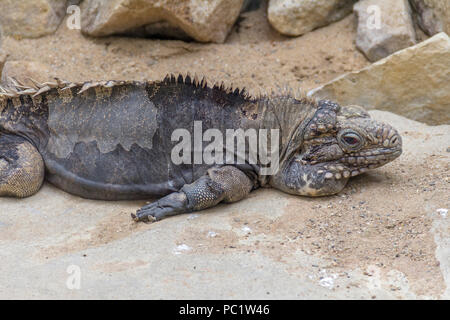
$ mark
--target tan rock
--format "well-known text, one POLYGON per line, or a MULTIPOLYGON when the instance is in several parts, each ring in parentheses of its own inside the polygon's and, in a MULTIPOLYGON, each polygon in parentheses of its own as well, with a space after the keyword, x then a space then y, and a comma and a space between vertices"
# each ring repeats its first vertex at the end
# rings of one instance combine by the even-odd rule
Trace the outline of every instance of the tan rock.
POLYGON ((53 76, 52 71, 50 67, 41 63, 33 61, 8 61, 4 64, 3 71, 1 74, 1 84, 7 86, 12 85, 10 78, 13 78, 25 84, 30 86, 33 84, 29 78, 33 78, 32 79, 42 83, 53 80, 53 76))
POLYGON ((66 0, 0 0, 0 23, 4 36, 9 36, 31 38, 37 38, 54 32, 60 24, 66 13, 66 0))
POLYGON ((450 38, 444 33, 439 33, 431 38, 412 47, 401 50, 359 71, 348 73, 320 87, 309 92, 309 94, 319 98, 334 99, 343 105, 361 105, 368 109, 377 109, 390 111, 407 117, 411 119, 420 121, 430 124, 450 124, 450 38))
POLYGON ((415 11, 418 23, 421 29, 429 35, 431 36, 437 33, 441 32, 445 32, 450 35, 450 0, 410 0, 411 5, 415 11))
POLYGON ((270 0, 268 8, 268 19, 273 28, 284 35, 297 36, 304 34, 314 29, 324 26, 341 19, 352 12, 352 7, 356 0, 270 0))
POLYGON ((354 11, 358 20, 356 43, 357 48, 361 50, 370 61, 376 61, 385 57, 399 50, 406 48, 415 44, 415 34, 413 21, 411 17, 411 9, 408 0, 364 0, 357 2, 354 6, 354 11))
POLYGON ((184 1, 168 0, 112 0, 107 2, 99 0, 86 0, 81 4, 82 20, 82 31, 86 34, 93 36, 103 36, 120 33, 151 24, 165 21, 169 23, 173 29, 179 28, 195 40, 203 42, 214 42, 221 43, 225 41, 228 33, 239 15, 244 0, 212 0, 208 1, 198 0, 188 0, 184 1))

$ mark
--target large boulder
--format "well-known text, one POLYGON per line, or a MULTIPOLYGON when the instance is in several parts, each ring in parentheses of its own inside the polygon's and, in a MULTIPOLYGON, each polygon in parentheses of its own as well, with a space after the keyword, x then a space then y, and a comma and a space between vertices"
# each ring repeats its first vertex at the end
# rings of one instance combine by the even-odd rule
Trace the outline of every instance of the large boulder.
POLYGON ((268 8, 268 19, 273 28, 284 35, 295 36, 302 35, 314 29, 324 26, 341 19, 352 12, 352 7, 356 0, 270 0, 268 8))
POLYGON ((450 35, 450 0, 409 0, 413 8, 416 13, 417 21, 421 29, 429 35, 431 36, 437 33, 441 32, 445 32, 450 35))
POLYGON ((411 119, 420 121, 430 124, 450 124, 450 40, 448 34, 440 33, 431 38, 412 47, 401 50, 359 71, 348 73, 320 87, 309 92, 309 94, 318 98, 325 98, 335 100, 344 105, 360 105, 370 109, 377 109, 390 111, 407 117, 411 119))
POLYGON ((17 38, 36 38, 53 33, 58 28, 66 13, 67 0, 61 0, 0 0, 0 26, 5 36, 13 36, 17 38))
POLYGON ((82 30, 85 34, 93 36, 104 36, 114 34, 126 33, 137 28, 148 26, 144 29, 145 33, 155 29, 159 33, 163 32, 161 25, 169 29, 169 33, 176 34, 186 34, 197 41, 222 43, 238 17, 242 7, 244 0, 212 0, 208 1, 188 0, 184 1, 166 0, 162 1, 152 0, 113 0, 109 1, 95 0, 86 0, 81 4, 82 20, 82 30), (156 27, 150 26, 157 23, 156 27))
POLYGON ((354 11, 358 20, 356 43, 357 48, 361 50, 369 60, 373 62, 386 57, 391 54, 399 50, 406 48, 415 44, 416 40, 414 26, 411 16, 411 9, 408 0, 363 0, 358 2, 354 6, 354 11))

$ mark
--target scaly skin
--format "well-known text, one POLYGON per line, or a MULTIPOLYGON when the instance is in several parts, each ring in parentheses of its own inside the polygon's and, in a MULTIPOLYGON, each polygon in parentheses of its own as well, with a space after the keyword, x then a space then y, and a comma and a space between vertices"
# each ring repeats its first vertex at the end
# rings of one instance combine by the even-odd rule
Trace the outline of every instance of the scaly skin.
MULTIPOLYGON (((222 202, 236 202, 247 196, 253 189, 270 186, 291 194, 311 196, 331 195, 341 191, 349 178, 385 164, 401 155, 401 139, 396 130, 386 124, 375 122, 362 108, 355 106, 342 107, 327 100, 316 101, 288 93, 251 97, 242 90, 233 90, 222 85, 208 87, 205 80, 200 81, 189 76, 176 78, 172 76, 161 81, 149 82, 131 82, 109 81, 93 83, 70 83, 59 80, 29 88, 15 82, 15 88, 0 88, 0 196, 25 197, 35 194, 39 189, 44 178, 61 189, 84 198, 109 200, 144 199, 157 196, 161 199, 140 209, 133 217, 136 221, 159 220, 172 215, 206 209, 222 202), (261 171, 265 166, 260 162, 250 163, 174 164, 170 157, 175 143, 170 138, 175 129, 182 128, 195 135, 194 121, 201 121, 204 131, 214 128, 225 135, 227 129, 256 129, 279 130, 279 170, 273 175, 262 175, 261 171)), ((202 143, 203 151, 207 144, 202 143)))

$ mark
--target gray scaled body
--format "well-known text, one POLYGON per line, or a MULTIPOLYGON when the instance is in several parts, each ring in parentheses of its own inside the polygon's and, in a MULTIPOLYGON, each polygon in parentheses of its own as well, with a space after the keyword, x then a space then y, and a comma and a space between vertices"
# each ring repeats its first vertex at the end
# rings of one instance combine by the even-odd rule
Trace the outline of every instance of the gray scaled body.
POLYGON ((220 85, 208 86, 205 80, 200 81, 189 76, 168 76, 163 81, 143 82, 129 82, 111 81, 78 84, 59 81, 27 87, 18 83, 12 88, 0 88, 0 195, 21 198, 33 195, 40 189, 44 179, 69 193, 91 199, 113 200, 161 198, 140 209, 133 217, 137 220, 158 220, 171 215, 205 209, 221 202, 233 202, 239 200, 258 187, 272 187, 295 195, 318 196, 334 194, 342 190, 349 178, 393 160, 401 154, 401 139, 397 131, 389 125, 376 122, 361 108, 356 106, 342 106, 326 100, 318 101, 289 94, 250 96, 243 90, 233 90, 220 85), (253 145, 245 140, 245 157, 235 148, 224 148, 224 155, 232 155, 234 162, 218 161, 212 163, 194 162, 195 152, 202 152, 208 147, 209 141, 192 141, 195 146, 190 156, 191 162, 178 163, 173 161, 173 151, 179 142, 173 139, 174 132, 182 128, 194 140, 197 123, 201 123, 201 134, 212 128, 227 138, 227 130, 262 133, 277 131, 277 152, 277 171, 270 175, 261 173, 272 163, 249 160, 253 145))

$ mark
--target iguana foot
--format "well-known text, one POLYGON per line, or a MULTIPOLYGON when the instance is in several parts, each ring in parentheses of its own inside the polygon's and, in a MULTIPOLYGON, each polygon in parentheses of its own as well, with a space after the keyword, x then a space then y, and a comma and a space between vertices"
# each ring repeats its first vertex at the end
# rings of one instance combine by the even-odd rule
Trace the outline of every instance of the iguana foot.
POLYGON ((132 214, 132 218, 137 222, 142 221, 158 221, 169 216, 175 215, 177 214, 186 213, 190 211, 187 207, 187 203, 188 201, 186 195, 182 192, 175 192, 164 197, 160 199, 137 210, 136 215, 132 214))
POLYGON ((241 200, 252 190, 253 184, 251 180, 240 170, 232 166, 226 166, 219 168, 212 168, 208 170, 208 173, 192 183, 184 185, 179 192, 172 193, 138 210, 136 214, 131 217, 136 221, 148 221, 150 220, 157 221, 169 216, 201 210, 213 207, 222 201, 230 203, 241 200))

